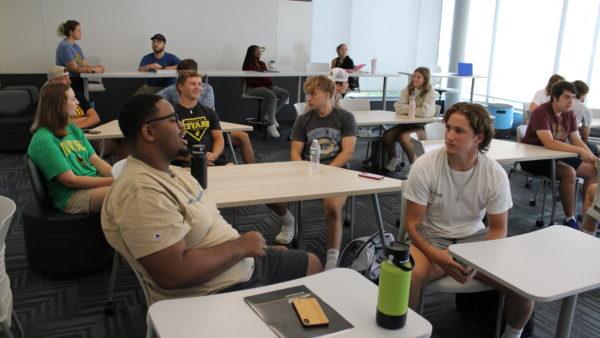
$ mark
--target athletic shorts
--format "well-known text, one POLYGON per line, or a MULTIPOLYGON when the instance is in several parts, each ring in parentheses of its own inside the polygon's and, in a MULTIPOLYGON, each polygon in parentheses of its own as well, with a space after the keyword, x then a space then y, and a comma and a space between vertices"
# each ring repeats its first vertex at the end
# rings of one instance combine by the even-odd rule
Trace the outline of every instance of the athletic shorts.
POLYGON ((269 247, 266 252, 266 255, 262 257, 255 257, 255 264, 254 271, 249 281, 238 283, 218 292, 221 293, 230 292, 278 283, 299 278, 306 276, 308 261, 308 253, 298 250, 286 250, 276 249, 269 247))

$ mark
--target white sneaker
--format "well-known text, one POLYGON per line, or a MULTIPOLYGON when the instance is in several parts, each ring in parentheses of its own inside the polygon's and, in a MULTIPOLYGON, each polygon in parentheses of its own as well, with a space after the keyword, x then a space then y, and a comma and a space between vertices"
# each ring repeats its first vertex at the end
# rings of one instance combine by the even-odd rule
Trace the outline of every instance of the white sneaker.
POLYGON ((390 158, 384 168, 391 172, 395 172, 400 160, 398 157, 393 157, 391 158, 390 158))
POLYGON ((324 271, 331 270, 329 269, 337 268, 338 262, 338 257, 330 255, 327 255, 326 262, 324 269, 324 271))
POLYGON ((270 124, 267 130, 268 135, 274 138, 278 138, 280 137, 280 133, 278 132, 277 127, 275 124, 270 124))
POLYGON ((279 123, 276 121, 274 121, 275 126, 278 128, 280 127, 279 123))
POLYGON ((281 227, 281 232, 276 236, 275 241, 279 244, 286 245, 292 242, 294 235, 295 230, 293 224, 291 227, 285 225, 281 227))

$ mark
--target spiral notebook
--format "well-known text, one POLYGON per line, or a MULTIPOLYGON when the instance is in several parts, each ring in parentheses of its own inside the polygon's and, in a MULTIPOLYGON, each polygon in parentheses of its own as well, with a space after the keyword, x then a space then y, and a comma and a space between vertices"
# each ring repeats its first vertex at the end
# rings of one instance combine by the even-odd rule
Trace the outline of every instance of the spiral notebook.
POLYGON ((302 285, 294 287, 278 290, 271 292, 245 297, 244 300, 254 311, 270 328, 278 337, 297 337, 301 338, 316 337, 333 333, 353 328, 354 326, 345 319, 334 309, 305 286, 302 285), (313 297, 317 299, 319 303, 329 321, 329 326, 322 326, 306 328, 302 325, 296 312, 292 304, 292 300, 299 297, 301 298, 308 297, 313 297))

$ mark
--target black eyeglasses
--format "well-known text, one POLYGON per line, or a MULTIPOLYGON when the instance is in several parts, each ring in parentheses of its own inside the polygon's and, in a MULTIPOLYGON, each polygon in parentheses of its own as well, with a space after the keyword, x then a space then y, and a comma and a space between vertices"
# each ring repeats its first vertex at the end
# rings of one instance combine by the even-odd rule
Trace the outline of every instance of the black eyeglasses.
POLYGON ((150 119, 146 121, 146 124, 167 119, 170 119, 171 122, 179 122, 179 119, 176 113, 172 113, 172 114, 160 117, 150 119))

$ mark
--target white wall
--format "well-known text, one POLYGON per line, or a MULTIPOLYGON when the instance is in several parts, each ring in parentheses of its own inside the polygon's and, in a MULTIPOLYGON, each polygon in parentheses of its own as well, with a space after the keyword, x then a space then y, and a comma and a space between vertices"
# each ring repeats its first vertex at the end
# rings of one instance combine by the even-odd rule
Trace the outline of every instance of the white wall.
POLYGON ((248 45, 255 44, 267 47, 263 60, 281 59, 291 66, 305 63, 308 55, 312 9, 312 3, 281 0, 181 0, 169 3, 157 0, 105 0, 101 1, 85 0, 0 0, 0 42, 3 47, 0 51, 0 73, 44 73, 55 61, 55 49, 61 38, 56 33, 57 24, 67 19, 77 19, 82 25, 83 37, 79 43, 87 56, 99 56, 107 69, 118 70, 136 69, 142 56, 151 51, 149 37, 156 33, 163 33, 167 39, 167 50, 182 58, 194 57, 202 69, 240 69, 248 45))
MULTIPOLYGON (((421 66, 436 64, 439 39, 442 0, 345 0, 314 0, 313 9, 313 30, 310 62, 328 62, 336 56, 335 47, 342 42, 348 43, 350 55, 356 64, 367 63, 366 70, 370 70, 370 62, 374 55, 378 58, 378 72, 394 72, 411 69, 421 66)), ((373 78, 361 78, 360 83, 361 90, 376 89, 381 90, 381 79, 373 78)), ((388 84, 389 89, 399 89, 406 84, 406 78, 390 78, 388 84)))

